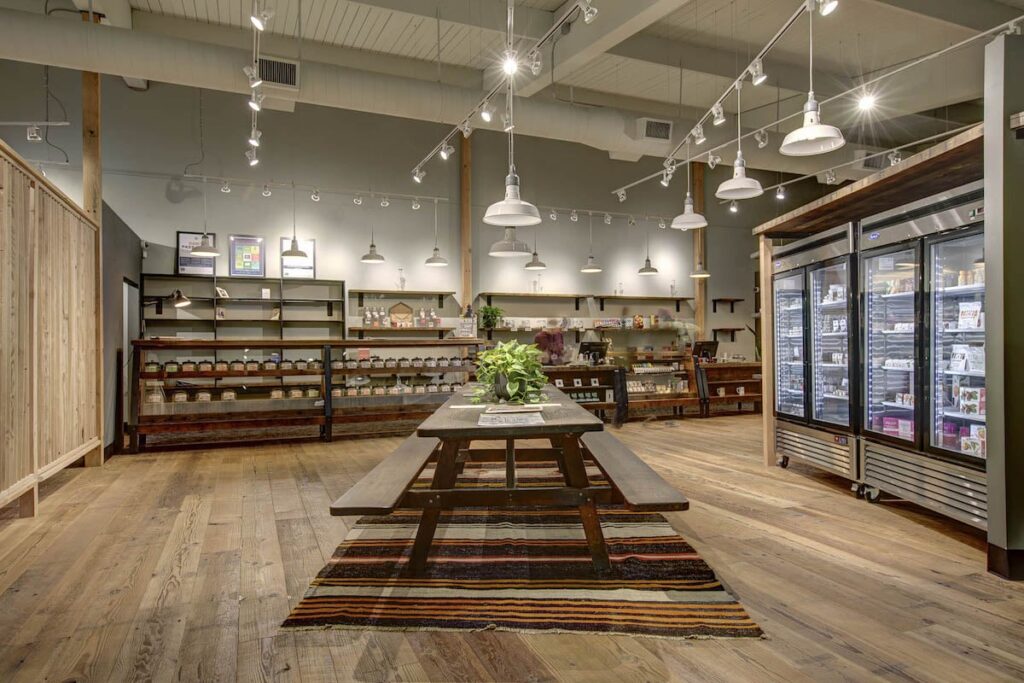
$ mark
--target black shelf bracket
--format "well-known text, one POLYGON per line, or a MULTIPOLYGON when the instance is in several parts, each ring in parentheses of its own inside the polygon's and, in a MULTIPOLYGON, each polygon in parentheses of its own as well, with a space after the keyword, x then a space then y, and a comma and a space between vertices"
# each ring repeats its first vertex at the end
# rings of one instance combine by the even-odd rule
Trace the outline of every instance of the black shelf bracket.
POLYGON ((580 310, 580 298, 575 296, 574 300, 575 310, 578 311, 580 310))
POLYGON ((329 317, 333 317, 333 302, 328 300, 327 305, 327 316, 329 317))
POLYGON ((360 329, 360 330, 357 331, 357 339, 361 339, 360 340, 364 339, 364 331, 360 329))
POLYGON ((358 292, 360 293, 357 293, 357 306, 361 309, 364 305, 364 295, 362 292, 358 292))
POLYGON ((486 305, 491 307, 492 303, 492 297, 489 293, 486 297, 486 305))
POLYGON ((675 312, 680 313, 681 311, 681 306, 682 300, 678 299, 676 299, 675 304, 675 312))
POLYGON ((444 300, 445 296, 444 295, 439 293, 438 296, 438 308, 443 308, 444 306, 444 300))
POLYGON ((600 297, 599 300, 599 310, 603 312, 605 309, 605 301, 604 297, 600 297))
MULTIPOLYGON (((735 303, 742 301, 742 299, 731 299, 727 300, 723 299, 712 299, 713 309, 713 313, 717 313, 717 306, 720 301, 724 303, 729 302, 729 312, 734 314, 735 310, 735 303)), ((678 302, 677 304, 677 312, 678 310, 678 302)))
POLYGON ((736 342, 736 329, 713 329, 713 338, 717 343, 718 339, 719 332, 729 332, 730 336, 730 342, 736 342))

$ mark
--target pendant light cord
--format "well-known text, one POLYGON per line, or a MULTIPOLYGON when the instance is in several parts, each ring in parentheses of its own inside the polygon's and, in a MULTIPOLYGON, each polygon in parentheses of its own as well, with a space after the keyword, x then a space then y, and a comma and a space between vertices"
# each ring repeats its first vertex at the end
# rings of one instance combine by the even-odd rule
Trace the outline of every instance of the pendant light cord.
POLYGON ((437 249, 438 245, 438 202, 436 198, 434 200, 434 238, 435 236, 434 248, 437 249))
MULTIPOLYGON (((508 74, 507 94, 506 96, 507 124, 509 128, 509 141, 508 145, 509 153, 509 174, 515 174, 514 157, 514 95, 513 74, 508 74)), ((514 22, 514 4, 513 0, 508 0, 507 5, 507 24, 506 47, 506 56, 512 56, 514 22)))
POLYGON ((203 210, 203 214, 204 236, 207 236, 208 233, 207 228, 207 195, 205 187, 206 185, 206 179, 204 175, 202 182, 203 210))
POLYGON ((743 81, 741 80, 736 83, 737 104, 737 144, 738 154, 741 154, 742 131, 741 128, 741 115, 742 111, 741 98, 741 93, 743 81))
POLYGON ((812 95, 814 91, 813 82, 813 19, 814 13, 813 9, 808 11, 809 23, 809 91, 812 95))
POLYGON ((293 240, 297 239, 296 238, 296 200, 295 185, 293 180, 292 185, 293 214, 293 240))
POLYGON ((589 256, 593 258, 593 230, 592 213, 588 212, 589 230, 589 256))

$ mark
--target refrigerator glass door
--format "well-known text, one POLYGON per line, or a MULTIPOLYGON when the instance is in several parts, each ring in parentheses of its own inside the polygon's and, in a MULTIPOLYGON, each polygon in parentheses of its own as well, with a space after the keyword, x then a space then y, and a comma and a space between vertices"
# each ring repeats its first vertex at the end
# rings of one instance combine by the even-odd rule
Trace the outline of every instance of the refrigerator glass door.
POLYGON ((986 428, 984 300, 985 296, 984 237, 981 233, 961 238, 932 243, 929 248, 930 328, 930 445, 935 448, 982 460, 986 454, 986 428))
POLYGON ((865 430, 901 442, 915 444, 916 356, 918 327, 915 302, 918 279, 918 252, 916 246, 864 258, 865 313, 865 395, 865 430))
POLYGON ((812 415, 815 420, 841 426, 850 426, 850 344, 849 295, 850 275, 848 262, 844 261, 810 271, 811 352, 812 394, 812 415))
POLYGON ((805 393, 805 361, 804 338, 805 323, 804 310, 804 275, 802 270, 793 274, 776 276, 774 283, 776 369, 776 413, 801 418, 806 416, 805 393))

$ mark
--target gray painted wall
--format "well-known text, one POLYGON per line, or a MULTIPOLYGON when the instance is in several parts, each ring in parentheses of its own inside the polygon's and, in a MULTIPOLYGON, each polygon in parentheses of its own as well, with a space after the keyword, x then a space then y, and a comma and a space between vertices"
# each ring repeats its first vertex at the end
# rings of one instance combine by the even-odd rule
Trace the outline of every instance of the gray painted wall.
MULTIPOLYGON (((138 285, 140 281, 140 271, 142 251, 139 238, 125 222, 104 202, 102 222, 102 257, 103 275, 102 279, 104 362, 104 388, 105 446, 114 443, 116 384, 120 368, 116 362, 116 350, 123 345, 123 282, 125 277, 138 285)), ((130 359, 130 350, 125 348, 125 363, 130 359)))
MULTIPOLYGON (((308 189, 298 192, 296 210, 298 234, 317 239, 317 268, 319 277, 345 279, 350 288, 396 287, 399 267, 404 267, 408 289, 459 289, 458 204, 439 204, 439 247, 452 263, 449 269, 429 269, 422 266, 433 245, 432 203, 425 201, 419 211, 411 210, 409 201, 394 198, 386 211, 367 198, 360 208, 352 204, 352 190, 381 194, 418 192, 456 199, 458 192, 458 160, 430 162, 423 186, 413 184, 408 172, 448 129, 436 124, 302 105, 292 113, 265 111, 259 121, 264 134, 260 165, 252 170, 243 158, 249 113, 240 95, 204 91, 205 159, 190 172, 244 179, 252 183, 223 194, 216 185, 207 184, 207 223, 223 249, 229 234, 259 234, 269 238, 268 275, 279 274, 278 238, 292 232, 291 192, 276 188, 268 199, 261 196, 263 182, 320 185, 322 202, 310 202, 308 189), (368 246, 371 224, 386 265, 370 266, 357 262, 368 246)), ((516 157, 524 197, 541 207, 545 220, 536 230, 542 259, 550 265, 541 278, 545 292, 611 293, 620 283, 629 294, 668 294, 673 279, 680 295, 691 295, 692 236, 658 228, 645 215, 671 216, 681 211, 686 182, 680 173, 667 191, 654 181, 632 191, 621 205, 610 190, 639 176, 661 169, 659 160, 647 158, 635 163, 610 160, 607 154, 581 145, 519 136, 516 157), (594 252, 606 268, 599 276, 578 273, 587 252, 587 215, 573 224, 564 212, 554 224, 546 217, 551 206, 630 213, 638 219, 635 228, 618 216, 609 227, 595 215, 594 252), (649 233, 652 263, 662 272, 654 278, 638 277, 649 233)), ((153 83, 147 92, 130 91, 118 78, 103 78, 103 127, 104 199, 150 247, 143 271, 169 271, 174 263, 158 245, 172 246, 177 229, 202 229, 203 205, 200 184, 179 179, 188 164, 200 160, 198 90, 153 83)), ((730 171, 720 166, 707 177, 710 296, 745 297, 734 314, 709 315, 709 327, 742 327, 752 323, 754 266, 748 255, 757 248, 749 229, 782 210, 772 196, 744 203, 741 214, 731 215, 713 197, 714 188, 730 171)), ((486 257, 487 248, 502 232, 480 221, 486 206, 502 197, 507 161, 505 136, 484 130, 473 134, 474 289, 529 292, 533 278, 521 264, 486 257)), ((71 197, 80 197, 80 79, 77 72, 52 69, 51 90, 64 100, 71 127, 53 129, 51 139, 69 151, 69 167, 46 167, 49 174, 71 197)), ((37 119, 43 116, 42 66, 0 61, 0 82, 8 95, 0 103, 0 120, 37 119)), ((23 128, 0 128, 0 135, 29 159, 60 158, 52 149, 25 142, 23 128)), ((723 344, 722 351, 753 356, 753 336, 741 333, 734 344, 723 344)), ((519 237, 532 242, 534 229, 523 229, 519 237)), ((217 271, 227 274, 227 258, 220 258, 217 271)), ((51 103, 51 119, 61 118, 58 106, 51 103)), ((762 182, 775 182, 775 174, 766 174, 762 182)))

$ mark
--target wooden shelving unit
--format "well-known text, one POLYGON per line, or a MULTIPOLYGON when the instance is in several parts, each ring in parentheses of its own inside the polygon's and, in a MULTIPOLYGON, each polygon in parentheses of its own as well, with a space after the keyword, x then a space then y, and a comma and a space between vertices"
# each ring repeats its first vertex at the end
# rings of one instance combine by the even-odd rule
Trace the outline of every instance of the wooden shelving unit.
POLYGON ((594 412, 603 419, 608 420, 617 426, 626 421, 628 410, 628 399, 626 395, 625 376, 623 368, 612 365, 597 365, 593 366, 545 366, 544 371, 552 383, 562 382, 560 389, 584 407, 594 412))
POLYGON ((762 387, 761 362, 732 362, 710 363, 703 362, 696 365, 697 385, 698 391, 704 404, 704 416, 736 412, 744 412, 744 405, 750 405, 753 412, 760 412, 762 407, 762 387), (712 411, 713 406, 726 408, 724 410, 712 411), (734 410, 729 411, 728 406, 735 406, 734 410), (743 394, 737 392, 742 386, 743 394))
POLYGON ((475 339, 417 340, 365 340, 339 339, 271 340, 265 338, 238 340, 141 339, 133 341, 131 433, 133 452, 150 446, 165 447, 232 445, 268 441, 407 433, 471 377, 474 370, 472 360, 482 341, 475 339), (319 365, 304 369, 266 369, 205 371, 144 371, 145 356, 168 355, 197 362, 227 360, 227 356, 243 356, 250 362, 290 360, 288 354, 319 365), (459 366, 429 367, 423 362, 415 366, 397 367, 402 354, 459 360, 459 366), (348 367, 375 352, 382 354, 376 362, 397 365, 393 367, 348 367), (184 401, 166 400, 177 392, 183 392, 184 401), (224 400, 224 389, 235 392, 235 399, 224 400), (302 396, 289 398, 289 391, 300 391, 302 396), (196 400, 200 394, 209 394, 209 400, 196 400), (159 443, 146 443, 151 437, 159 443))

